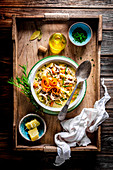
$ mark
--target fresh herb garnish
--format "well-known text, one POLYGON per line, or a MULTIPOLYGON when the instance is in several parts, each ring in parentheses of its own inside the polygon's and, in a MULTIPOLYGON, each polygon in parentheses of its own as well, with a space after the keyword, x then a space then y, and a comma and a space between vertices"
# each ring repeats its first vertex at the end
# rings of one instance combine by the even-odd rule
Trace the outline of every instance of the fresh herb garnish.
POLYGON ((39 37, 41 32, 39 31, 41 30, 39 30, 35 31, 32 35, 31 34, 30 41, 34 40, 39 37))
POLYGON ((67 98, 63 99, 65 98, 61 98, 62 101, 67 100, 67 98))
POLYGON ((49 96, 48 95, 47 97, 50 102, 51 100, 49 96))
POLYGON ((26 65, 20 66, 22 65, 18 65, 22 68, 21 70, 23 73, 21 77, 16 76, 16 77, 15 81, 11 76, 11 79, 7 82, 21 89, 21 92, 25 94, 30 100, 30 101, 35 107, 37 112, 39 109, 39 108, 36 102, 33 97, 31 92, 30 85, 28 82, 28 77, 26 71, 27 73, 27 66, 26 65))
POLYGON ((62 96, 61 100, 64 101, 65 100, 62 96))
POLYGON ((72 87, 72 85, 63 85, 63 87, 72 87))
POLYGON ((63 78, 63 86, 64 84, 64 76, 63 78))
POLYGON ((56 104, 62 106, 62 104, 58 103, 55 101, 56 104))
POLYGON ((37 39, 39 42, 42 38, 42 34, 43 35, 40 29, 40 34, 37 39))
POLYGON ((80 42, 81 43, 87 39, 87 35, 86 31, 79 27, 77 27, 72 33, 72 35, 75 41, 80 42))
POLYGON ((67 67, 66 65, 65 74, 66 76, 67 67))

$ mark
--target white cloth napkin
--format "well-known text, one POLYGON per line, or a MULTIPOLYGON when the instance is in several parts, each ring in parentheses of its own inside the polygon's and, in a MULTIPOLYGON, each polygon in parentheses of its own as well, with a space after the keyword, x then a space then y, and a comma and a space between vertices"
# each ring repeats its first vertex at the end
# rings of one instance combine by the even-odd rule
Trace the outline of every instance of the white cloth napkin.
POLYGON ((55 142, 57 146, 57 150, 58 156, 56 156, 56 159, 54 164, 55 166, 59 166, 65 162, 65 160, 69 159, 71 156, 71 152, 70 147, 75 147, 77 143, 80 146, 86 146, 90 143, 91 143, 90 139, 87 137, 86 132, 87 131, 92 133, 93 132, 97 130, 99 125, 109 117, 108 113, 105 110, 105 105, 107 101, 111 98, 108 93, 107 90, 106 86, 104 84, 104 79, 102 79, 102 86, 104 87, 105 91, 104 96, 99 100, 95 102, 94 107, 95 108, 84 108, 81 113, 77 116, 71 119, 62 121, 61 124, 61 125, 65 131, 64 132, 60 132, 56 134, 55 135, 55 142))

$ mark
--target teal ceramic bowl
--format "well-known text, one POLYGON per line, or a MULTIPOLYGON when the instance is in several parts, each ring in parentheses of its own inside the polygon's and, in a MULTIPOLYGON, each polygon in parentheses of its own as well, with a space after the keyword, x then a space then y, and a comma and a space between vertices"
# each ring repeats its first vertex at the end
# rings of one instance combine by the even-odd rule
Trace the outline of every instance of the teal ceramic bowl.
POLYGON ((72 43, 77 46, 84 46, 85 45, 91 40, 92 36, 92 31, 91 27, 87 24, 83 22, 76 22, 78 23, 74 23, 69 29, 69 38, 72 43), (87 33, 87 37, 86 40, 81 43, 77 41, 76 42, 72 35, 73 31, 77 28, 81 28, 87 33))
MULTIPOLYGON (((42 59, 35 64, 31 69, 28 76, 29 82, 31 87, 31 91, 34 98, 38 105, 42 107, 42 111, 45 113, 56 115, 60 112, 62 108, 56 108, 47 106, 40 102, 34 90, 33 85, 34 80, 35 76, 36 73, 38 69, 39 69, 43 66, 48 63, 55 62, 61 62, 67 64, 71 66, 75 69, 78 67, 78 64, 73 60, 69 58, 64 56, 60 56, 56 55, 57 56, 49 56, 42 59)), ((83 85, 76 100, 72 103, 69 105, 68 112, 69 112, 76 108, 82 101, 86 93, 86 89, 87 85, 86 81, 84 81, 83 85)))
POLYGON ((43 118, 42 119, 39 115, 31 113, 32 114, 28 114, 21 119, 19 123, 19 131, 22 137, 28 141, 34 142, 32 141, 31 140, 29 136, 28 131, 27 129, 26 131, 26 126, 25 125, 26 123, 31 121, 31 120, 35 119, 40 122, 40 124, 37 129, 38 129, 39 133, 39 138, 36 140, 38 140, 43 137, 46 132, 46 124, 43 118))

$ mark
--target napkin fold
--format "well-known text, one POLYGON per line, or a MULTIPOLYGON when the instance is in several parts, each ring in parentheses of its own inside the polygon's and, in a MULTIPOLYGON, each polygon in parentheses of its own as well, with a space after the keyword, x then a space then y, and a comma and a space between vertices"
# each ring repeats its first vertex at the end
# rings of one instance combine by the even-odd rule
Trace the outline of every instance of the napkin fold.
POLYGON ((54 164, 55 166, 59 166, 65 162, 65 160, 69 159, 71 156, 71 151, 70 147, 75 147, 77 143, 80 146, 86 146, 90 143, 91 143, 90 139, 87 137, 86 132, 87 131, 91 133, 92 133, 97 130, 99 125, 109 117, 109 116, 105 109, 105 105, 110 99, 111 98, 108 93, 107 90, 106 86, 104 84, 104 79, 102 79, 101 83, 104 88, 105 92, 103 97, 99 100, 95 102, 94 107, 95 108, 84 108, 79 115, 75 117, 68 120, 65 120, 61 122, 61 125, 65 131, 63 132, 56 133, 54 138, 57 146, 57 152, 58 156, 56 156, 56 159, 54 164))

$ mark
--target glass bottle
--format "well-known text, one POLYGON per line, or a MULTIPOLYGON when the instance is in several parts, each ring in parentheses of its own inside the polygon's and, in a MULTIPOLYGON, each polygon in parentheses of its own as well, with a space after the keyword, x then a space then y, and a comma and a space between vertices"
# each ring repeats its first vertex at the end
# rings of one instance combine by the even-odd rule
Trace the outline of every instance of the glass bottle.
POLYGON ((52 34, 49 40, 50 51, 54 54, 59 54, 65 47, 67 42, 65 36, 63 34, 59 33, 55 33, 53 34, 52 34))

